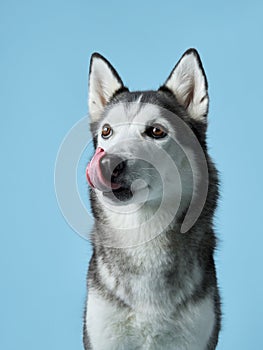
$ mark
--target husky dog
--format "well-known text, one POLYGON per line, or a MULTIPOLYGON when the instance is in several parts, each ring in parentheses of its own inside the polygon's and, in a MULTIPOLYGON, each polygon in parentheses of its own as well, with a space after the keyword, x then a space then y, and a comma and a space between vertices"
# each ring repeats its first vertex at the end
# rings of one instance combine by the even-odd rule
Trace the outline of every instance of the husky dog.
POLYGON ((95 153, 87 168, 87 179, 90 185, 91 206, 95 221, 91 237, 93 252, 88 271, 88 294, 84 322, 84 346, 86 350, 173 350, 211 350, 216 348, 221 321, 220 301, 213 255, 216 243, 213 227, 213 218, 218 196, 218 186, 217 171, 207 152, 206 136, 208 105, 207 81, 198 52, 194 49, 188 49, 181 58, 164 84, 157 91, 142 91, 130 92, 110 63, 97 52, 91 56, 89 83, 89 110, 95 153))

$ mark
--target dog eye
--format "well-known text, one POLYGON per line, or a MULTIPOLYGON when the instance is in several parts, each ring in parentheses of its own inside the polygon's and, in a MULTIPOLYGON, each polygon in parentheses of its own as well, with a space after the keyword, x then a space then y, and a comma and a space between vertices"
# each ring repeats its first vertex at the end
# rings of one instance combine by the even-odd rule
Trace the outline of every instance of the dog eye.
POLYGON ((151 137, 156 139, 163 138, 166 136, 167 136, 167 132, 165 130, 162 126, 158 124, 154 124, 153 126, 149 126, 146 130, 146 132, 145 132, 147 136, 151 137))
POLYGON ((102 128, 101 134, 102 138, 106 139, 108 138, 112 135, 113 131, 110 125, 108 124, 104 124, 102 128))

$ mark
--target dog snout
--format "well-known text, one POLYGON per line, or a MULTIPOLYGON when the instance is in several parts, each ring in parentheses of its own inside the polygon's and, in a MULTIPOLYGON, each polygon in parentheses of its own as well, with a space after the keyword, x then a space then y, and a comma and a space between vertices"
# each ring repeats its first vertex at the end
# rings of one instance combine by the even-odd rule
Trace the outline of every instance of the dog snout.
POLYGON ((118 181, 123 173, 126 166, 126 161, 117 155, 107 154, 101 159, 100 163, 101 171, 104 177, 105 178, 109 181, 114 183, 118 183, 118 181))

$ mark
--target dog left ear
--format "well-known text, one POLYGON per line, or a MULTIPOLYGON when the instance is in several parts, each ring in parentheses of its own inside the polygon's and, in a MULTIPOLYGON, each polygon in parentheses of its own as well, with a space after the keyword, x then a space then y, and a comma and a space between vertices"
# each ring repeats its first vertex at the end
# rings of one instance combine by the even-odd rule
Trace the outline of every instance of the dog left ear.
POLYGON ((93 53, 91 57, 90 65, 89 80, 89 96, 88 101, 90 118, 92 122, 99 120, 100 117, 106 105, 116 93, 121 91, 128 90, 124 85, 120 77, 114 67, 110 64, 108 60, 101 55, 97 53, 93 53))
POLYGON ((195 49, 189 49, 183 55, 160 90, 166 89, 168 88, 175 96, 178 101, 186 110, 191 117, 196 120, 205 122, 208 111, 209 98, 208 97, 208 88, 207 81, 200 57, 198 53, 195 49))

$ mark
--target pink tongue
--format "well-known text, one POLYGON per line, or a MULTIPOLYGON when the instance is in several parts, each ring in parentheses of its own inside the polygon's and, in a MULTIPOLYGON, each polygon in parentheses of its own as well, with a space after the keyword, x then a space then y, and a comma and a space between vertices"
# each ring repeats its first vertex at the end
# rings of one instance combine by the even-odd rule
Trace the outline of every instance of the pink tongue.
POLYGON ((105 178, 102 173, 100 163, 101 159, 106 155, 106 152, 100 147, 98 147, 93 157, 89 163, 86 170, 86 174, 87 180, 89 184, 91 187, 99 189, 101 191, 105 191, 109 192, 112 189, 117 189, 121 186, 118 184, 112 183, 106 179, 105 178))

